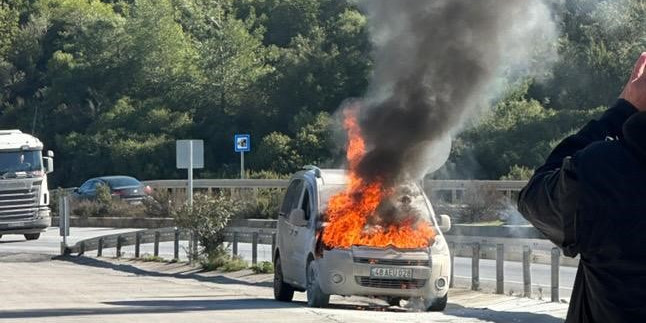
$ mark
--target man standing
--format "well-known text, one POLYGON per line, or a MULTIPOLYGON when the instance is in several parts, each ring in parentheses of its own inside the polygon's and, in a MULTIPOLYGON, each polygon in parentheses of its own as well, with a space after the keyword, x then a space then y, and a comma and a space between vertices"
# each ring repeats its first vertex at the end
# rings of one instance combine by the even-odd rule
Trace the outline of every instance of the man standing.
POLYGON ((518 207, 523 216, 564 251, 565 256, 581 256, 566 322, 646 322, 646 71, 646 51, 636 63, 631 76, 616 104, 605 112, 600 119, 591 121, 578 132, 562 141, 549 156, 545 164, 537 169, 527 186, 520 193, 518 207))

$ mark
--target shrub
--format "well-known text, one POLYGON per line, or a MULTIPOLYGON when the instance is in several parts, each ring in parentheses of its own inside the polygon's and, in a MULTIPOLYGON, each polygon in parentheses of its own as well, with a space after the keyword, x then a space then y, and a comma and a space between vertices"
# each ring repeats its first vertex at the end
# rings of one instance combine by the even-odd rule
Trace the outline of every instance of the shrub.
POLYGON ((227 272, 236 271, 248 268, 248 263, 238 256, 233 256, 229 255, 227 250, 223 247, 219 247, 212 251, 208 254, 203 254, 199 260, 201 265, 203 269, 209 271, 218 269, 227 272))
POLYGON ((498 220, 500 216, 500 212, 506 208, 506 198, 503 193, 488 185, 471 184, 470 186, 466 188, 462 199, 463 207, 459 208, 457 214, 457 222, 462 222, 471 223, 476 222, 498 220))
POLYGON ((255 273, 257 274, 268 273, 273 273, 274 271, 273 263, 267 261, 263 261, 258 264, 251 266, 251 270, 255 273))
MULTIPOLYGON (((214 259, 222 255, 224 236, 224 229, 230 219, 239 209, 238 204, 222 194, 208 195, 199 193, 194 195, 193 205, 191 206, 185 203, 176 208, 171 207, 171 213, 177 224, 182 227, 188 229, 197 234, 200 243, 202 247, 201 253, 206 255, 207 259, 214 259)), ((193 259, 197 259, 199 255, 190 255, 193 259)))

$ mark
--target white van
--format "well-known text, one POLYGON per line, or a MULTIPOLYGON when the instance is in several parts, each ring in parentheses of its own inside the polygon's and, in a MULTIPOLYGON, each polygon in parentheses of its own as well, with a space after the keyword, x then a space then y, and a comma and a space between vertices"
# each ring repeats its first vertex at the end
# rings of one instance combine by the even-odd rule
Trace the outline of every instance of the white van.
POLYGON ((291 301, 295 291, 307 291, 308 307, 323 307, 328 305, 330 295, 356 296, 370 296, 382 298, 392 305, 398 305, 402 299, 419 300, 425 309, 441 311, 446 307, 451 269, 448 245, 442 233, 450 229, 450 218, 443 214, 437 219, 430 202, 419 186, 413 185, 414 194, 426 206, 421 215, 431 221, 437 234, 431 247, 415 249, 378 248, 363 246, 353 246, 347 249, 339 248, 329 249, 324 247, 320 238, 325 225, 322 212, 329 198, 344 188, 348 180, 344 170, 322 170, 315 167, 310 167, 292 176, 283 201, 278 219, 278 230, 276 247, 274 251, 274 298, 281 301, 291 301))

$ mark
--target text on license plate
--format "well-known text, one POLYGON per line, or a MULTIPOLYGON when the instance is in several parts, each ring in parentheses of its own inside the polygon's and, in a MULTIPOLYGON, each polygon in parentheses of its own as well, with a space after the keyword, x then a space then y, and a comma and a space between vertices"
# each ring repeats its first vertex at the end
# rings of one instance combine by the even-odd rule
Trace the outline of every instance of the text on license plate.
POLYGON ((412 278, 412 269, 400 268, 378 267, 372 267, 370 270, 370 276, 373 277, 397 278, 405 278, 409 279, 412 278))

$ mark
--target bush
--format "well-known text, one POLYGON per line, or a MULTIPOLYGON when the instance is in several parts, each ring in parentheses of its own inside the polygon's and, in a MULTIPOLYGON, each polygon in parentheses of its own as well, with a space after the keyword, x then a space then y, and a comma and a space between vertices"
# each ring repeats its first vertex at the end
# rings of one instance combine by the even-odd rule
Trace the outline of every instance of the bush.
POLYGON ((510 169, 508 173, 500 178, 500 180, 529 180, 533 174, 534 170, 527 167, 517 165, 513 165, 510 169))
POLYGON ((153 190, 150 196, 151 198, 143 201, 146 216, 156 218, 165 218, 172 217, 172 208, 182 205, 186 200, 186 199, 173 194, 168 190, 153 190))
POLYGON ((200 258, 200 263, 203 269, 209 271, 218 269, 227 272, 237 271, 245 269, 248 267, 248 263, 238 256, 233 256, 229 255, 227 250, 223 246, 211 251, 209 254, 203 254, 200 258))
POLYGON ((132 205, 125 201, 118 199, 113 199, 111 198, 107 204, 105 199, 102 203, 98 200, 88 200, 84 199, 80 200, 74 200, 70 203, 71 207, 71 214, 83 217, 146 217, 146 207, 143 205, 132 205))
POLYGON ((273 263, 267 261, 263 261, 258 264, 251 266, 251 270, 255 273, 257 274, 268 273, 273 273, 274 271, 273 263))
POLYGON ((501 192, 490 186, 486 185, 471 184, 470 186, 466 188, 462 199, 463 207, 455 214, 457 217, 456 222, 470 223, 477 222, 498 220, 500 216, 500 212, 506 208, 506 197, 501 192))
POLYGON ((277 217, 279 210, 285 191, 284 189, 259 189, 255 191, 254 196, 237 196, 236 199, 240 206, 239 210, 235 213, 235 218, 240 218, 245 219, 250 218, 277 219, 277 217))
MULTIPOLYGON (((224 241, 224 229, 232 216, 239 210, 238 204, 223 194, 218 194, 211 196, 199 193, 194 195, 194 199, 192 207, 185 203, 176 208, 171 207, 171 213, 177 224, 182 227, 188 229, 197 234, 202 249, 200 253, 206 256, 209 261, 222 256, 224 249, 222 245, 224 241)), ((191 255, 192 259, 197 259, 199 255, 191 255)))

